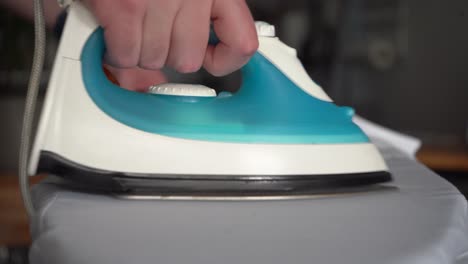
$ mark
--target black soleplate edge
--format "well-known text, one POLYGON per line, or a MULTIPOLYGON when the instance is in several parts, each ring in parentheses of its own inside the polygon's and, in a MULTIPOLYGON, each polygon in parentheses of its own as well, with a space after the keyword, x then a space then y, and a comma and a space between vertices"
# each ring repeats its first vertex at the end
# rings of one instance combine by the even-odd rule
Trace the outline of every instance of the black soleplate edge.
POLYGON ((37 173, 46 173, 58 176, 93 191, 103 191, 117 193, 155 193, 163 195, 204 195, 208 196, 217 194, 242 196, 255 195, 283 195, 289 193, 326 193, 330 191, 344 191, 348 188, 352 189, 384 183, 392 180, 390 173, 385 171, 362 173, 311 175, 210 175, 187 175, 173 174, 169 175, 159 174, 146 174, 126 173, 96 169, 78 164, 55 153, 47 151, 41 151, 37 173))

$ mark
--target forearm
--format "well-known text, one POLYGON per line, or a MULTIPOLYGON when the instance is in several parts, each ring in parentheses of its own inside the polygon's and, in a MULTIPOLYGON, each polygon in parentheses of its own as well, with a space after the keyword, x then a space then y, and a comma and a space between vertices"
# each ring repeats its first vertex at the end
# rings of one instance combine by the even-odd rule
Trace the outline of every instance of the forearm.
MULTIPOLYGON (((3 5, 24 18, 32 21, 34 16, 33 9, 33 0, 0 0, 0 5, 3 5)), ((57 3, 57 0, 43 0, 46 19, 46 23, 49 28, 53 28, 55 24, 57 18, 61 11, 61 9, 57 3)))

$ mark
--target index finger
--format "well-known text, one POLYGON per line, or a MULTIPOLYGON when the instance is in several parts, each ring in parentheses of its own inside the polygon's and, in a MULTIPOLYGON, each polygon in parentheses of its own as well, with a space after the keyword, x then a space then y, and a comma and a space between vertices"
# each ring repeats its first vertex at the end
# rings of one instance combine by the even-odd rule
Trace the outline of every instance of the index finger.
POLYGON ((105 56, 106 62, 116 67, 123 68, 130 68, 135 67, 138 63, 140 52, 142 33, 143 18, 146 10, 146 4, 142 1, 120 0, 122 1, 104 0, 86 0, 85 3, 95 15, 99 23, 103 27, 106 46, 106 52, 105 56))
POLYGON ((247 4, 244 0, 215 0, 213 4, 211 16, 213 21, 214 30, 220 42, 215 46, 208 46, 204 61, 204 68, 210 73, 216 76, 221 76, 226 75, 237 70, 247 63, 250 58, 258 49, 258 39, 255 24, 247 4))

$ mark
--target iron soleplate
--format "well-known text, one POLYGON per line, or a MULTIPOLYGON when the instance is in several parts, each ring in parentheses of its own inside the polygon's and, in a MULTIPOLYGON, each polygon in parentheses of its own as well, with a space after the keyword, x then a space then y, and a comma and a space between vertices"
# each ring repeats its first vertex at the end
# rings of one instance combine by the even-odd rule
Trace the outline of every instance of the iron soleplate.
POLYGON ((52 152, 42 151, 40 157, 38 173, 47 173, 55 175, 90 190, 110 192, 127 197, 138 197, 142 199, 149 197, 164 199, 207 199, 211 200, 280 199, 295 197, 299 198, 303 197, 341 193, 352 193, 379 190, 386 187, 379 184, 391 181, 391 174, 386 171, 324 175, 195 175, 133 174, 95 169, 81 165, 66 159, 52 152))

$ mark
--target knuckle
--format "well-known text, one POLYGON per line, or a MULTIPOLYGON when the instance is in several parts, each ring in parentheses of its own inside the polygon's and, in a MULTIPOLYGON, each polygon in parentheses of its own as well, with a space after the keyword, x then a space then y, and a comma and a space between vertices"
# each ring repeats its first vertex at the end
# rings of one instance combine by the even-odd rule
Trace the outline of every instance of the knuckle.
POLYGON ((120 68, 131 68, 137 66, 136 59, 132 56, 117 56, 109 59, 109 63, 114 66, 120 68))
POLYGON ((256 38, 249 38, 248 40, 244 41, 241 42, 238 47, 239 53, 243 56, 251 56, 258 50, 259 44, 258 38, 254 37, 256 38))
POLYGON ((158 70, 164 67, 166 61, 168 48, 166 47, 161 47, 157 48, 145 49, 140 56, 139 65, 141 68, 153 70, 158 70))
POLYGON ((213 69, 208 72, 215 77, 223 77, 224 75, 224 73, 218 70, 215 70, 213 69))
POLYGON ((217 67, 212 65, 205 65, 205 67, 206 71, 215 77, 221 77, 225 75, 227 73, 220 68, 221 67, 217 67))
POLYGON ((140 60, 139 65, 140 68, 151 70, 159 70, 163 68, 164 66, 164 61, 161 59, 155 59, 151 60, 143 59, 144 60, 140 60))
POLYGON ((176 71, 180 72, 181 73, 193 73, 199 71, 201 67, 201 63, 195 61, 189 60, 185 61, 183 61, 179 63, 174 67, 176 71))
POLYGON ((187 56, 182 56, 180 57, 173 57, 172 63, 171 64, 175 70, 181 73, 191 73, 199 71, 202 66, 203 62, 203 58, 196 58, 187 56))
POLYGON ((169 44, 164 44, 164 41, 160 42, 149 39, 145 39, 147 40, 143 40, 143 44, 141 48, 140 55, 140 60, 138 64, 141 68, 151 70, 158 70, 164 67, 166 63, 167 58, 169 49, 169 44))

